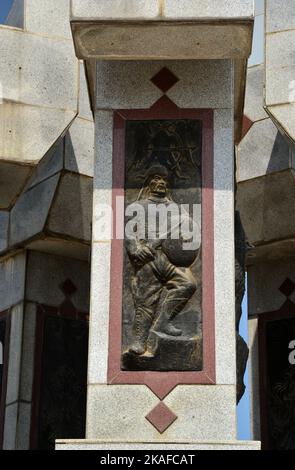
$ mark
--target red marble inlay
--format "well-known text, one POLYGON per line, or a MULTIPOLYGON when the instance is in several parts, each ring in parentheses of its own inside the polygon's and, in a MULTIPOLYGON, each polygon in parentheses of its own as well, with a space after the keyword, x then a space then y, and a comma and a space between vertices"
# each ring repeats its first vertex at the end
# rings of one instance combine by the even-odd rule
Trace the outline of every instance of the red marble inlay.
MULTIPOLYGON (((203 125, 202 180, 202 278, 203 343, 203 370, 194 372, 187 371, 183 372, 129 371, 121 370, 122 314, 123 277, 124 241, 116 238, 112 239, 111 257, 111 285, 117 288, 110 291, 109 353, 108 364, 108 384, 146 384, 162 401, 178 384, 215 384, 215 351, 214 284, 214 233, 213 164, 214 159, 213 144, 214 127, 213 110, 209 109, 179 109, 167 96, 163 96, 149 109, 125 110, 118 110, 114 113, 113 176, 113 188, 112 192, 114 216, 112 220, 116 221, 116 199, 118 195, 124 197, 125 173, 125 128, 127 120, 180 119, 200 119, 203 125)), ((114 225, 114 234, 117 229, 114 225)))
POLYGON ((152 83, 156 86, 163 92, 165 93, 175 85, 179 80, 167 67, 164 67, 151 79, 152 83))
POLYGON ((287 278, 282 285, 281 285, 279 289, 281 293, 287 297, 287 298, 291 296, 295 289, 295 283, 291 280, 288 278, 287 278))
POLYGON ((245 114, 243 117, 243 122, 242 131, 241 142, 246 135, 252 126, 253 125, 253 121, 251 121, 245 114))
POLYGON ((155 428, 156 428, 159 433, 162 433, 166 431, 173 423, 177 418, 177 415, 170 410, 165 403, 161 402, 145 417, 155 428))
POLYGON ((65 295, 65 296, 69 296, 69 297, 73 295, 77 290, 76 286, 73 283, 70 279, 67 279, 67 280, 63 282, 60 286, 60 287, 62 291, 65 295))

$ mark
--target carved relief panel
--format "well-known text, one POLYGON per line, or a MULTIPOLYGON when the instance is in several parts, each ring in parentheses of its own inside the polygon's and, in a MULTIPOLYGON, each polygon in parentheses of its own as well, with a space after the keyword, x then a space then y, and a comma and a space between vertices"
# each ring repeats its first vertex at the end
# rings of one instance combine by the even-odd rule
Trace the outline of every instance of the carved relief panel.
POLYGON ((122 313, 122 370, 188 371, 202 370, 202 294, 201 225, 202 173, 202 122, 195 119, 170 119, 164 120, 126 121, 125 169, 125 209, 124 280, 122 313))
POLYGON ((113 234, 111 246, 111 261, 108 378, 108 384, 146 384, 161 399, 178 384, 215 384, 214 295, 214 229, 213 166, 214 159, 213 144, 213 110, 180 109, 164 95, 150 109, 128 110, 117 110, 114 114, 112 200, 113 214, 113 234))

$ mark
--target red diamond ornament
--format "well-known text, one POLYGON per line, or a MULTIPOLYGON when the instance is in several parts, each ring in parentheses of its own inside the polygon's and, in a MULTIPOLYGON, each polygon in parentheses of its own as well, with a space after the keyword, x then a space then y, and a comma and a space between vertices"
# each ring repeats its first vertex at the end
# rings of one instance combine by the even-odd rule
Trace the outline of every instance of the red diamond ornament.
POLYGON ((77 290, 76 286, 73 283, 70 279, 67 279, 67 280, 63 282, 60 286, 60 287, 63 292, 65 296, 67 296, 71 297, 77 290))
POLYGON ((291 296, 295 289, 295 283, 291 280, 288 277, 284 282, 279 289, 281 293, 287 297, 287 298, 291 296))
POLYGON ((163 92, 165 93, 175 85, 179 80, 167 67, 163 67, 153 78, 151 78, 152 83, 156 86, 163 92))
POLYGON ((160 402, 145 418, 156 428, 158 432, 162 434, 164 432, 170 427, 177 418, 177 416, 162 402, 160 402))

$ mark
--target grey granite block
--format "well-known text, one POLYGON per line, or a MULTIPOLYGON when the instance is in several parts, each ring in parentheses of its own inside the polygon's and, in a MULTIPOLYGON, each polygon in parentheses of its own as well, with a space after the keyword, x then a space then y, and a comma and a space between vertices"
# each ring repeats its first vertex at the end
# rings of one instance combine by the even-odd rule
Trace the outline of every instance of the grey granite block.
POLYGON ((34 170, 32 175, 26 185, 25 190, 37 185, 39 183, 59 172, 63 169, 64 151, 64 142, 62 137, 58 141, 41 160, 37 166, 34 170))
POLYGON ((0 209, 9 209, 14 204, 16 199, 21 192, 24 187, 28 177, 32 171, 32 167, 28 166, 5 162, 5 163, 0 162, 0 209))
POLYGON ((282 1, 274 0, 267 0, 266 17, 266 32, 276 32, 289 29, 295 29, 295 15, 294 0, 280 0, 282 1))
POLYGON ((32 403, 27 403, 19 402, 18 417, 17 427, 16 442, 16 450, 30 450, 30 441, 31 423, 32 403))
POLYGON ((292 46, 295 40, 295 29, 293 30, 285 31, 275 34, 266 34, 266 81, 265 100, 267 106, 278 104, 289 103, 290 101, 291 90, 290 83, 294 80, 295 72, 295 65, 292 46))
POLYGON ((178 386, 165 398, 164 402, 178 417, 174 424, 165 431, 162 441, 173 442, 182 440, 188 442, 195 440, 207 441, 224 440, 236 440, 236 390, 235 385, 224 386, 200 385, 188 385, 186 386, 178 386))
POLYGON ((93 121, 93 116, 92 111, 90 105, 90 99, 88 91, 88 86, 86 78, 85 70, 85 66, 83 61, 80 61, 79 64, 79 116, 83 118, 88 120, 93 121))
POLYGON ((23 314, 24 304, 20 303, 11 309, 11 327, 10 332, 9 355, 9 360, 6 397, 6 405, 9 405, 19 400, 20 390, 21 361, 22 355, 22 346, 23 324, 23 314))
POLYGON ((3 436, 3 450, 15 450, 16 446, 17 421, 18 415, 18 402, 10 405, 5 408, 5 416, 3 436))
POLYGON ((4 251, 7 247, 8 243, 8 232, 9 216, 9 212, 1 211, 0 212, 0 252, 4 251))
POLYGON ((4 311, 13 305, 15 305, 23 301, 24 297, 25 281, 26 257, 25 253, 20 253, 16 255, 6 259, 0 263, 0 311, 4 311))
POLYGON ((65 138, 65 168, 73 172, 93 177, 94 155, 94 122, 77 117, 71 126, 65 138))
POLYGON ((88 382, 91 384, 107 384, 108 357, 109 339, 109 329, 110 275, 110 253, 111 243, 105 243, 93 243, 92 247, 91 278, 91 309, 90 320, 89 343, 88 374, 88 382))
POLYGON ((69 17, 70 11, 70 0, 41 0, 26 0, 26 29, 31 32, 56 37, 63 37, 71 40, 71 33, 69 17))
POLYGON ((65 297, 60 286, 69 278, 77 288, 71 299, 76 308, 85 312, 89 312, 89 287, 90 269, 87 262, 64 257, 35 252, 29 252, 26 285, 26 297, 28 301, 55 306, 59 305, 64 301, 65 297))
POLYGON ((72 21, 79 18, 90 19, 117 19, 155 19, 159 14, 160 9, 159 0, 134 0, 130 1, 114 0, 73 0, 71 3, 71 15, 72 21))
POLYGON ((290 168, 290 148, 286 139, 278 130, 270 118, 254 123, 239 146, 237 156, 237 178, 239 182, 255 178, 286 169, 290 168))
POLYGON ((25 34, 21 31, 0 28, 0 35, 1 46, 0 63, 1 78, 5 99, 33 105, 45 106, 76 111, 77 107, 78 85, 78 63, 75 57, 74 48, 71 41, 45 37, 34 34, 25 34))
POLYGON ((179 19, 188 18, 192 19, 209 18, 250 18, 254 16, 253 4, 253 0, 244 0, 240 1, 232 0, 210 0, 212 1, 202 0, 195 1, 189 0, 164 0, 164 17, 170 19, 179 19))
POLYGON ((35 359, 34 357, 35 353, 35 337, 36 319, 36 315, 37 305, 33 303, 26 302, 24 310, 23 329, 22 352, 21 374, 20 383, 20 399, 24 401, 28 402, 32 401, 32 394, 33 382, 35 359))
POLYGON ((24 164, 37 164, 56 142, 70 124, 75 116, 75 111, 29 105, 20 104, 13 101, 5 101, 0 107, 0 120, 10 125, 0 127, 0 153, 3 160, 24 164))
POLYGON ((159 403, 159 399, 144 385, 123 385, 119 386, 115 385, 89 385, 88 390, 87 415, 86 436, 91 439, 120 440, 137 440, 140 436, 144 438, 154 440, 159 433, 144 417, 159 403))
POLYGON ((264 80, 264 65, 259 65, 248 68, 247 77, 246 88, 246 92, 244 114, 253 122, 269 117, 264 109, 264 98, 263 94, 264 80))
POLYGON ((235 318, 235 301, 234 242, 234 207, 233 140, 233 114, 231 110, 216 110, 214 120, 215 133, 214 138, 214 243, 215 303, 215 332, 216 364, 216 378, 217 384, 235 384, 235 336, 234 332, 235 318))
POLYGON ((90 241, 91 237, 92 201, 93 183, 90 177, 72 173, 64 173, 61 177, 57 192, 50 210, 46 226, 49 231, 59 235, 69 237, 86 242, 90 241))
POLYGON ((49 211, 57 186, 59 179, 59 173, 58 175, 53 176, 27 191, 21 195, 11 212, 10 226, 9 243, 11 246, 24 241, 38 234, 43 231, 49 211))

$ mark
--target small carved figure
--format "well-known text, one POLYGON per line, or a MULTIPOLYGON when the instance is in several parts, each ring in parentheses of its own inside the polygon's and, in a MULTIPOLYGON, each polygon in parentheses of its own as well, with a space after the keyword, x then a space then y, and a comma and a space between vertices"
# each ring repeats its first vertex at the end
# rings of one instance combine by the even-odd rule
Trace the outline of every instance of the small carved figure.
MULTIPOLYGON (((189 267, 192 265, 197 256, 200 245, 190 251, 183 250, 183 239, 172 239, 168 237, 140 238, 135 232, 133 236, 126 238, 126 249, 134 270, 132 278, 132 292, 135 309, 135 316, 133 324, 133 340, 127 351, 135 355, 149 354, 148 347, 148 340, 151 329, 173 337, 182 335, 182 331, 173 325, 173 320, 183 309, 196 290, 196 281, 189 267)), ((166 167, 158 164, 151 167, 146 175, 145 188, 141 191, 137 202, 143 209, 146 216, 144 230, 147 234, 148 228, 146 223, 151 205, 155 206, 162 205, 167 206, 173 202, 169 190, 169 174, 166 167)))

